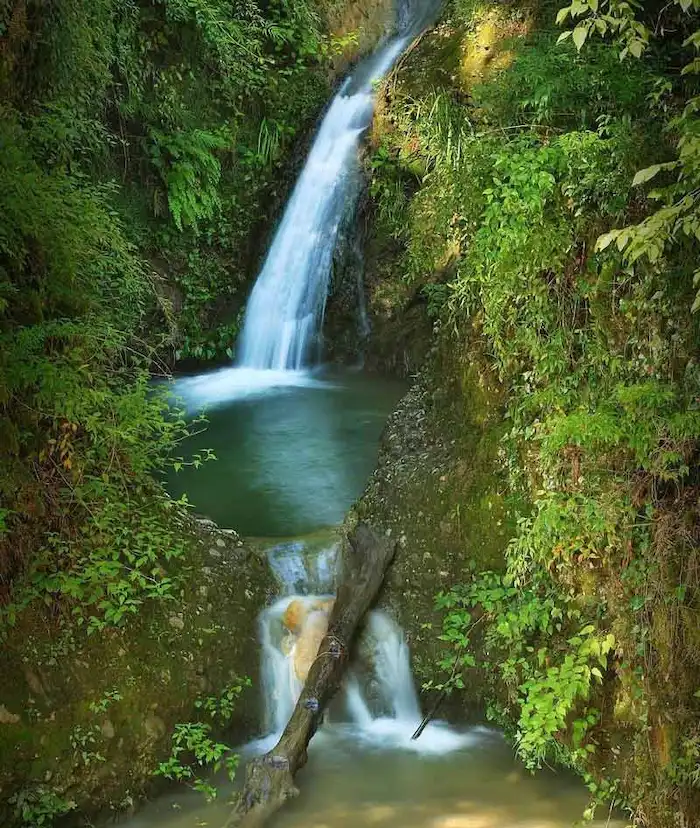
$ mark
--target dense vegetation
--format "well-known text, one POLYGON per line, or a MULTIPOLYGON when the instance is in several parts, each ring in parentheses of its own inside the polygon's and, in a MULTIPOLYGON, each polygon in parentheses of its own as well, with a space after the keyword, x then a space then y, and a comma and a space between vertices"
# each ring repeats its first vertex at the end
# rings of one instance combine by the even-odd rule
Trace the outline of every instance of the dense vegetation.
MULTIPOLYGON (((496 459, 511 490, 531 505, 507 548, 502 570, 478 572, 439 596, 444 612, 445 682, 459 687, 476 682, 474 668, 490 686, 490 714, 510 732, 525 763, 564 762, 584 774, 596 801, 607 798, 631 806, 638 821, 652 825, 692 825, 700 818, 700 574, 698 495, 699 395, 697 270, 699 255, 698 3, 577 2, 560 12, 555 4, 484 4, 455 0, 444 23, 422 43, 403 70, 386 85, 370 163, 376 219, 381 301, 411 307, 421 296, 436 325, 442 354, 462 351, 457 342, 472 341, 475 365, 483 352, 505 395, 505 430, 496 459)), ((480 549, 468 550, 478 566, 480 549)))
POLYGON ((50 3, 18 0, 0 6, 0 595, 4 624, 35 599, 47 602, 59 619, 72 612, 93 629, 122 622, 145 600, 169 593, 173 584, 167 561, 181 554, 182 543, 170 528, 172 505, 151 482, 185 432, 184 421, 167 413, 166 399, 147 385, 151 373, 164 373, 175 356, 230 356, 242 294, 263 244, 257 240, 283 187, 280 170, 296 138, 313 123, 328 94, 332 59, 358 36, 330 37, 328 19, 335 9, 332 3, 201 0, 57 0, 50 3))
MULTIPOLYGON (((698 286, 700 169, 698 0, 638 5, 617 0, 577 0, 570 6, 452 0, 438 29, 423 40, 385 87, 369 160, 382 303, 427 307, 444 357, 466 341, 497 376, 504 407, 497 461, 512 493, 530 506, 508 546, 502 568, 477 571, 443 593, 446 684, 461 687, 477 670, 489 686, 490 714, 507 729, 528 765, 564 761, 584 775, 595 797, 629 805, 641 824, 690 826, 700 818, 700 598, 698 286)), ((213 357, 231 353, 243 285, 252 273, 295 140, 310 126, 327 96, 332 56, 349 43, 328 37, 328 20, 343 4, 310 0, 8 0, 0 5, 0 632, 6 637, 36 609, 55 643, 54 662, 73 645, 55 629, 121 630, 143 605, 177 594, 186 540, 175 505, 154 482, 188 428, 148 380, 178 356, 213 357)), ((186 750, 222 761, 224 750, 203 720, 179 724, 161 775, 198 780, 181 759, 186 750)), ((46 824, 69 805, 50 787, 36 800, 34 788, 15 804, 26 824, 46 824)), ((92 741, 79 724, 72 751, 87 768, 92 741)), ((167 634, 184 622, 177 616, 164 622, 167 634)))
POLYGON ((209 789, 188 767, 223 762, 222 721, 210 722, 192 702, 203 689, 200 664, 206 664, 209 697, 227 699, 245 663, 246 596, 257 594, 255 586, 233 601, 238 642, 230 639, 221 609, 233 600, 225 581, 216 624, 199 609, 187 622, 190 636, 199 622, 196 657, 179 638, 192 601, 213 588, 199 574, 206 551, 181 516, 184 510, 165 495, 156 478, 168 463, 201 462, 207 457, 178 458, 176 445, 189 429, 151 377, 166 374, 175 359, 230 357, 245 287, 254 273, 271 218, 292 174, 291 151, 318 117, 344 53, 353 51, 359 35, 343 22, 344 6, 332 2, 192 0, 9 0, 0 4, 0 641, 3 645, 0 672, 0 821, 40 827, 71 809, 125 808, 164 757, 166 730, 176 724, 171 756, 160 772, 209 789), (178 670, 177 687, 170 682, 170 669, 178 670), (170 660, 159 667, 162 648, 170 660))

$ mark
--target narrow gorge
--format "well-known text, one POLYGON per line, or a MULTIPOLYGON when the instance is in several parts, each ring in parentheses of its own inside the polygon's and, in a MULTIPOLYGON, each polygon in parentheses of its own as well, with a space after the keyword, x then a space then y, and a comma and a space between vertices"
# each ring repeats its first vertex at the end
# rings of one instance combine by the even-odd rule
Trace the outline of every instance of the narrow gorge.
POLYGON ((685 828, 700 826, 700 370, 698 65, 700 0, 664 3, 437 0, 6 0, 0 14, 0 822, 10 828, 253 826, 361 828, 561 828, 576 824, 685 828))

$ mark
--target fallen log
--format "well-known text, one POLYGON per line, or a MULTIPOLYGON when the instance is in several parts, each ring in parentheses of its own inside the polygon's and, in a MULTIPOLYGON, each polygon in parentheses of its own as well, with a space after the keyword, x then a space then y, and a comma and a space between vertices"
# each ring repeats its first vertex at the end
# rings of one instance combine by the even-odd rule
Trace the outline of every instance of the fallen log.
POLYGON ((225 828, 258 828, 289 799, 299 795, 293 776, 307 761, 307 746, 321 722, 324 710, 336 692, 347 667, 355 637, 366 613, 376 598, 395 550, 395 542, 378 535, 365 524, 359 524, 347 541, 344 559, 344 571, 330 617, 327 633, 321 642, 318 654, 310 669, 303 689, 287 725, 277 745, 269 752, 252 760, 247 766, 244 786, 225 828))

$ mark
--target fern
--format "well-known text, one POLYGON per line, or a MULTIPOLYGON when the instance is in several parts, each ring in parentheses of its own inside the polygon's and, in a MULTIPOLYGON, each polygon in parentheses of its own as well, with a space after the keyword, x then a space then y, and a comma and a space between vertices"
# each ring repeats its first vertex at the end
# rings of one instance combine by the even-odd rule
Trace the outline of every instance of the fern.
POLYGON ((167 135, 158 130, 151 130, 151 158, 166 188, 169 208, 174 222, 180 231, 186 225, 197 231, 200 221, 212 218, 221 207, 221 200, 218 188, 221 176, 221 164, 214 153, 230 147, 230 138, 226 131, 212 132, 197 129, 187 133, 167 135))

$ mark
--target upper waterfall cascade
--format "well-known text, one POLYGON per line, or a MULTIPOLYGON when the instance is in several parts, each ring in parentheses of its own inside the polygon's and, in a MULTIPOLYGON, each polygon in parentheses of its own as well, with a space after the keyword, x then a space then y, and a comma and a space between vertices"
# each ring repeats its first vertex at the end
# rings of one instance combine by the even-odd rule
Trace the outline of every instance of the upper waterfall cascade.
POLYGON ((412 41, 430 22, 439 6, 439 0, 400 0, 397 11, 397 34, 383 43, 374 54, 362 61, 345 81, 331 102, 322 120, 305 163, 288 202, 248 301, 234 366, 178 381, 177 392, 193 410, 205 405, 219 405, 229 400, 261 395, 278 388, 321 385, 308 371, 320 357, 320 337, 335 252, 342 225, 354 212, 360 190, 358 150, 362 135, 372 121, 376 83, 385 76, 412 41))
POLYGON ((399 9, 399 34, 387 42, 348 77, 331 103, 321 124, 303 169, 289 201, 249 300, 239 346, 238 364, 241 368, 275 371, 300 371, 311 363, 321 327, 338 233, 343 217, 353 208, 357 190, 358 145, 372 118, 375 83, 387 73, 415 35, 424 27, 434 6, 432 0, 413 0, 399 9))

